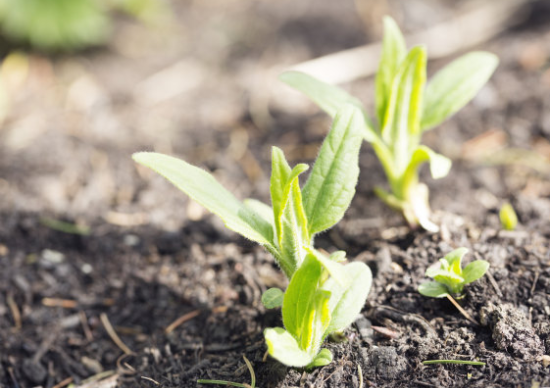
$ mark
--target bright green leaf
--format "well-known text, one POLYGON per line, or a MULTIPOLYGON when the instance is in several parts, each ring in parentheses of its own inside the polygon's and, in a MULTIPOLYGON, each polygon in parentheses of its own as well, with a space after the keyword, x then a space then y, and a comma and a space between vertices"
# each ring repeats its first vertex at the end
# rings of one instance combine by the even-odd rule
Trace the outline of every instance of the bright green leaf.
POLYGON ((461 265, 462 259, 468 252, 467 248, 462 247, 456 249, 445 255, 444 259, 448 264, 450 271, 460 276, 462 273, 461 265))
POLYGON ((260 201, 255 199, 248 198, 243 201, 245 206, 253 211, 259 215, 267 222, 272 225, 274 224, 273 219, 273 212, 272 208, 268 205, 260 201))
POLYGON ((308 365, 313 361, 313 357, 305 351, 301 349, 296 340, 290 333, 282 328, 269 328, 264 330, 264 334, 269 354, 274 358, 286 365, 293 367, 304 367, 308 365))
POLYGON ((182 160, 162 154, 147 152, 140 152, 132 155, 135 161, 155 171, 167 179, 190 197, 221 218, 228 228, 260 244, 274 246, 273 226, 267 222, 264 218, 238 200, 234 196, 215 180, 211 174, 182 160))
POLYGON ((303 193, 304 206, 308 221, 309 235, 312 236, 317 233, 330 228, 342 218, 354 195, 359 173, 358 159, 359 151, 362 142, 361 127, 361 118, 359 109, 351 105, 347 105, 337 113, 331 130, 324 141, 317 159, 308 180, 304 186, 303 193))
POLYGON ((466 105, 479 91, 486 83, 498 65, 498 58, 493 54, 486 52, 471 52, 457 59, 438 72, 429 83, 426 89, 426 95, 422 118, 422 122, 421 126, 423 130, 429 129, 439 124, 466 105))
POLYGON ((390 146, 394 159, 395 175, 399 176, 405 169, 409 163, 412 151, 411 146, 416 144, 420 135, 420 120, 423 90, 426 78, 426 50, 418 45, 411 50, 400 67, 394 79, 383 128, 382 135, 384 142, 390 146))
POLYGON ((510 231, 515 229, 518 223, 517 215, 514 209, 510 203, 505 203, 501 208, 499 212, 499 216, 501 224, 503 228, 510 231))
POLYGON ((333 359, 333 356, 329 349, 324 348, 320 350, 320 351, 317 355, 313 361, 308 367, 321 367, 327 365, 331 363, 333 359))
POLYGON ((361 311, 369 294, 372 282, 372 274, 370 268, 365 264, 361 262, 354 262, 343 266, 350 279, 349 285, 345 287, 340 286, 333 278, 329 278, 322 287, 331 292, 331 298, 329 304, 332 318, 326 334, 345 329, 354 321, 361 311))
POLYGON ((318 284, 322 274, 322 268, 315 256, 308 254, 302 264, 296 271, 291 279, 284 296, 282 311, 284 325, 287 331, 297 339, 301 338, 305 320, 310 319, 307 315, 310 311, 310 305, 314 303, 318 284))
POLYGON ((449 293, 447 289, 444 285, 437 282, 430 281, 432 282, 427 282, 423 283, 418 287, 418 291, 425 296, 437 298, 446 297, 449 293))
POLYGON ((262 303, 267 309, 271 309, 281 307, 283 303, 284 294, 282 290, 278 288, 270 288, 265 291, 262 295, 261 299, 262 303))
POLYGON ((317 289, 314 298, 310 304, 308 310, 305 314, 306 318, 303 322, 303 325, 299 339, 299 343, 302 349, 306 350, 310 355, 316 355, 321 344, 324 339, 326 330, 329 325, 331 318, 329 306, 329 302, 331 294, 329 291, 317 289))
POLYGON ((386 112, 392 89, 393 81, 397 72, 407 53, 405 42, 402 34, 399 28, 395 22, 391 17, 384 17, 384 32, 382 52, 379 69, 376 75, 376 110, 379 124, 382 129, 384 127, 386 118, 386 112))
POLYGON ((287 71, 280 75, 279 79, 295 89, 303 93, 313 101, 324 111, 334 119, 340 109, 349 104, 356 106, 361 112, 363 120, 363 135, 367 141, 372 142, 378 137, 367 114, 360 101, 356 98, 350 95, 342 89, 338 87, 324 82, 304 73, 293 71, 287 71))
POLYGON ((477 260, 468 264, 464 269, 462 273, 464 280, 464 284, 469 284, 482 277, 487 271, 490 265, 488 261, 482 260, 477 260))

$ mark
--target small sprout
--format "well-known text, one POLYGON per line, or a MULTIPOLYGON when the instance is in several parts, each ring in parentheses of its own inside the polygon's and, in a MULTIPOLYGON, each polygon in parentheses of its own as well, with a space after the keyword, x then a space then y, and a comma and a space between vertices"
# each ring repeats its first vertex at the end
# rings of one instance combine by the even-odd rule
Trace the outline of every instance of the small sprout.
POLYGON ((354 195, 359 173, 358 157, 362 139, 362 113, 353 103, 341 107, 336 114, 333 125, 323 144, 307 181, 302 189, 299 184, 299 176, 309 168, 301 163, 291 169, 281 149, 272 147, 272 173, 270 182, 271 206, 255 200, 239 201, 207 172, 178 159, 160 154, 143 152, 132 155, 135 161, 152 169, 162 175, 193 199, 221 218, 228 228, 261 245, 273 255, 290 282, 286 292, 276 288, 269 289, 261 296, 265 308, 282 307, 284 328, 271 328, 264 331, 269 354, 274 358, 289 366, 311 368, 326 365, 332 361, 332 353, 327 349, 320 349, 324 339, 333 332, 342 331, 352 323, 363 307, 371 286, 372 276, 368 266, 360 262, 344 265, 345 253, 339 250, 327 257, 313 248, 314 235, 332 227, 342 218, 354 195))
POLYGON ((440 262, 439 268, 433 267, 428 268, 425 275, 432 278, 436 281, 425 282, 421 284, 418 289, 421 294, 430 297, 440 298, 455 295, 461 295, 463 291, 464 286, 477 280, 483 276, 487 271, 489 267, 489 263, 484 260, 477 260, 470 263, 462 270, 461 264, 462 258, 469 251, 465 248, 458 248, 439 260, 440 262))
POLYGON ((514 231, 518 223, 518 219, 516 213, 514 209, 510 203, 505 203, 501 208, 499 214, 501 224, 502 228, 509 231, 514 231))
POLYGON ((483 362, 474 361, 460 360, 427 360, 422 362, 423 365, 444 364, 460 364, 465 365, 480 366, 484 366, 487 364, 483 362))
POLYGON ((430 82, 426 84, 426 48, 417 45, 407 52, 404 39, 396 23, 387 16, 384 21, 385 29, 381 59, 376 78, 376 122, 371 121, 360 101, 337 87, 327 84, 308 75, 294 71, 283 73, 279 79, 308 96, 333 118, 342 104, 353 104, 361 108, 363 119, 363 135, 365 140, 371 144, 381 163, 388 179, 390 191, 377 187, 374 192, 388 205, 400 211, 412 228, 418 225, 429 231, 435 232, 439 229, 430 219, 427 186, 419 182, 418 172, 421 165, 428 161, 432 177, 436 179, 445 177, 450 169, 452 161, 421 144, 421 137, 424 132, 440 124, 467 104, 490 78, 498 63, 497 56, 486 52, 471 52, 457 59, 435 75, 430 82))

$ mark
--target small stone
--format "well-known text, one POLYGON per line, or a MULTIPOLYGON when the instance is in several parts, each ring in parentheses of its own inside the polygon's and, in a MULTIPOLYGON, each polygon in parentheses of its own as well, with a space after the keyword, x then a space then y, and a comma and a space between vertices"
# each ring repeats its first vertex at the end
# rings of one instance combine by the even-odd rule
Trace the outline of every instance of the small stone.
POLYGON ((22 370, 24 375, 35 384, 42 384, 47 376, 47 370, 39 363, 35 362, 31 359, 24 359, 22 366, 22 370))
POLYGON ((355 324, 359 333, 361 337, 364 341, 368 341, 372 340, 373 336, 373 334, 372 323, 366 318, 362 315, 361 315, 355 320, 355 324))
POLYGON ((57 264, 61 263, 65 260, 65 256, 63 253, 53 250, 48 249, 44 249, 41 254, 41 259, 53 264, 57 264))
POLYGON ((125 234, 123 241, 126 246, 133 247, 137 246, 140 242, 140 238, 137 236, 133 234, 127 234, 126 236, 125 234))

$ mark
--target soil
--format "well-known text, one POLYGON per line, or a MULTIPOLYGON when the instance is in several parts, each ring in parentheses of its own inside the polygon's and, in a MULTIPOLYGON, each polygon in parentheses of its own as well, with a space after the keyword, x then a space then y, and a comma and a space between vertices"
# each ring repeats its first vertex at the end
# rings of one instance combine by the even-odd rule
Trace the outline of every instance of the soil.
MULTIPOLYGON (((250 377, 243 356, 252 362, 258 387, 360 387, 426 387, 550 387, 550 10, 544 2, 533 2, 525 21, 478 48, 494 52, 502 59, 498 71, 476 99, 448 122, 426 134, 424 143, 454 160, 450 176, 434 182, 424 170, 421 178, 429 184, 434 218, 442 228, 438 234, 406 229, 400 216, 382 206, 371 190, 385 181, 371 148, 365 143, 360 161, 361 173, 356 196, 343 222, 317 238, 316 245, 326 250, 346 249, 349 259, 366 262, 374 272, 374 284, 363 311, 341 341, 325 343, 334 355, 334 362, 310 373, 285 367, 266 356, 262 329, 281 325, 280 312, 263 309, 260 294, 271 286, 285 287, 286 281, 267 252, 223 228, 222 224, 159 177, 135 166, 128 155, 145 148, 174 154, 210 170, 240 198, 253 197, 268 201, 269 150, 272 144, 281 147, 293 162, 311 162, 329 125, 327 118, 302 98, 270 84, 280 67, 379 39, 379 25, 365 24, 386 11, 399 16, 406 32, 417 30, 455 16, 455 1, 387 1, 363 15, 351 5, 341 7, 330 1, 304 1, 297 10, 292 2, 199 1, 174 2, 171 21, 153 28, 120 17, 115 37, 108 47, 71 56, 45 57, 31 54, 28 76, 13 88, 10 109, 0 133, 0 388, 55 387, 197 387, 196 379, 219 379, 250 384, 250 377), (470 249, 466 261, 482 258, 491 262, 489 274, 466 288, 461 304, 476 323, 467 320, 447 299, 429 299, 416 292, 427 267, 452 249, 462 246, 470 249), (509 200, 519 214, 520 226, 513 232, 499 230, 498 208, 509 200), (485 366, 451 365, 422 365, 422 360, 451 359, 485 361, 485 366), (113 341, 110 325, 122 343, 113 341), (418 9, 431 10, 427 19, 418 9)), ((374 80, 366 79, 345 86, 364 101, 370 101, 374 80)), ((430 74, 448 62, 447 58, 430 64, 430 74)))

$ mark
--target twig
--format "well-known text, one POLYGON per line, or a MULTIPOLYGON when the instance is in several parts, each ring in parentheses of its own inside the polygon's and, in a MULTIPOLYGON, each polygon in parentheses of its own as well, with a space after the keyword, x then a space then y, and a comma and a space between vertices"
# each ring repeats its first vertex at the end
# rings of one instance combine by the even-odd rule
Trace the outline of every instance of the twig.
POLYGON ((460 360, 427 360, 422 362, 422 364, 426 365, 439 364, 458 364, 469 365, 480 366, 484 366, 487 364, 483 362, 472 361, 460 360))
POLYGON ((43 298, 42 301, 42 305, 46 306, 47 307, 60 307, 70 309, 75 308, 78 306, 78 302, 74 300, 63 299, 53 298, 43 298))
MULTIPOLYGON (((424 31, 410 35, 406 39, 408 43, 415 44, 422 43, 426 45, 431 59, 441 58, 474 46, 493 38, 507 27, 513 17, 518 15, 518 10, 527 0, 494 0, 485 2, 476 9, 465 13, 452 20, 447 20, 424 31)), ((347 82, 374 74, 377 69, 381 43, 376 43, 335 53, 295 65, 290 69, 301 71, 327 82, 336 84, 347 82)))
POLYGON ((536 271, 535 274, 532 286, 530 290, 530 295, 533 295, 535 291, 536 287, 540 274, 540 272, 536 271))
POLYGON ((165 330, 165 334, 169 334, 170 333, 179 326, 184 323, 194 318, 199 315, 200 315, 201 311, 199 310, 195 310, 193 311, 188 313, 181 316, 173 322, 168 326, 167 326, 165 330))
POLYGON ((363 377, 361 365, 357 364, 357 368, 359 381, 359 388, 363 388, 363 377))
POLYGON ((105 313, 101 313, 100 315, 100 319, 105 329, 113 341, 124 353, 129 355, 134 353, 122 342, 122 341, 113 328, 106 314, 105 313))
POLYGON ((140 376, 141 379, 149 381, 153 383, 158 386, 160 385, 160 383, 153 379, 149 377, 144 376, 140 376))
POLYGON ((65 379, 61 381, 61 382, 51 388, 61 388, 66 386, 73 382, 73 378, 71 377, 69 377, 65 379))
POLYGON ((491 271, 487 271, 486 273, 489 280, 489 281, 495 290, 495 291, 500 298, 504 297, 503 296, 503 295, 498 285, 498 284, 490 272, 491 271))
POLYGON ((12 315, 14 321, 14 325, 16 330, 20 330, 22 328, 22 324, 20 311, 18 306, 14 300, 12 295, 8 293, 6 300, 7 303, 12 315))
POLYGON ((456 301, 450 294, 446 294, 447 298, 459 311, 465 318, 477 326, 479 326, 479 323, 472 318, 456 301))
POLYGON ((93 340, 93 333, 92 333, 88 323, 86 314, 84 311, 80 311, 79 314, 80 319, 85 336, 88 342, 92 342, 93 340))

